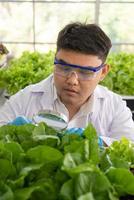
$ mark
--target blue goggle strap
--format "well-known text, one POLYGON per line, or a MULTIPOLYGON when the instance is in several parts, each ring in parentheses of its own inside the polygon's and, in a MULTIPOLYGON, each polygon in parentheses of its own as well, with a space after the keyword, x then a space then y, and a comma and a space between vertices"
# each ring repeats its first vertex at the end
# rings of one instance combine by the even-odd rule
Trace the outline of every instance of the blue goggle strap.
POLYGON ((76 68, 87 70, 95 72, 99 71, 104 65, 103 62, 100 66, 96 67, 86 66, 82 66, 71 64, 61 61, 60 61, 56 59, 54 61, 55 66, 57 64, 59 64, 71 67, 76 68))

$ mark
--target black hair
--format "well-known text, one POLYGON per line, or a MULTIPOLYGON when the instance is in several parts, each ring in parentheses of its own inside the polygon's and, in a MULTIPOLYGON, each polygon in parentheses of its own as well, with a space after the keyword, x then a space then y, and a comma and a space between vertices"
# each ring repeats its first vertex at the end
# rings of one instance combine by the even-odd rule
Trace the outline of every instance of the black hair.
POLYGON ((108 54, 111 47, 112 46, 111 41, 109 38, 99 26, 95 24, 88 24, 76 22, 75 23, 71 23, 67 25, 59 32, 57 40, 57 51, 61 50, 59 49, 71 50, 82 53, 87 54, 95 55, 99 57, 103 62, 106 60, 108 54))

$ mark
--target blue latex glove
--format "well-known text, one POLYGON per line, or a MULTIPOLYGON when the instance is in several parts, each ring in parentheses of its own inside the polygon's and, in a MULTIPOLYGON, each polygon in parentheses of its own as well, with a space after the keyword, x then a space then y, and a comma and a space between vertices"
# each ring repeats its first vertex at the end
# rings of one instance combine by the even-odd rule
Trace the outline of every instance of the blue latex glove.
POLYGON ((70 128, 66 130, 65 133, 68 134, 76 134, 82 136, 84 131, 84 128, 70 128))
POLYGON ((15 125, 19 125, 17 126, 21 125, 28 124, 32 123, 32 120, 27 119, 25 116, 20 116, 16 118, 12 121, 7 124, 15 125))
POLYGON ((102 138, 98 137, 98 143, 100 147, 104 147, 104 144, 102 138))
MULTIPOLYGON (((82 136, 85 129, 83 128, 72 128, 68 129, 64 132, 67 134, 76 134, 82 136)), ((98 143, 100 147, 103 147, 104 146, 103 141, 99 136, 98 139, 98 143)))

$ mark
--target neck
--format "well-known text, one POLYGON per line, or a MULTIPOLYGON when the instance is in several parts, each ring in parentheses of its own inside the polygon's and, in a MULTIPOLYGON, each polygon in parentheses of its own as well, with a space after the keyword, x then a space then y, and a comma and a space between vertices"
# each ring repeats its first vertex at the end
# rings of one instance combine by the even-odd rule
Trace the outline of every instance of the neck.
POLYGON ((80 106, 75 107, 74 105, 65 105, 69 113, 69 121, 72 119, 75 114, 79 111, 80 107, 80 106))

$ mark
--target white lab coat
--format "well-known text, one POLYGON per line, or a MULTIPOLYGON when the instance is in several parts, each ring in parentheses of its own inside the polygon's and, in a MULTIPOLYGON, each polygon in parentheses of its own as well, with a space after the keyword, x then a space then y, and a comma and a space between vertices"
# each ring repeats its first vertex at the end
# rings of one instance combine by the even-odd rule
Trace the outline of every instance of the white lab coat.
MULTIPOLYGON (((81 127, 83 128, 87 126, 90 121, 95 127, 97 131, 98 135, 102 136, 102 137, 108 145, 114 140, 122 139, 120 137, 125 137, 133 141, 134 141, 134 123, 132 119, 132 115, 130 109, 126 106, 126 102, 122 100, 121 96, 118 95, 110 91, 105 87, 98 85, 95 90, 91 100, 84 105, 80 110, 71 120, 68 124, 68 128, 75 127, 81 127)), ((19 116, 25 116, 30 119, 42 109, 48 109, 55 110, 64 114, 68 117, 68 112, 64 105, 60 102, 57 103, 57 96, 55 87, 53 83, 53 75, 50 75, 48 78, 36 84, 27 87, 11 97, 5 104, 2 108, 0 114, 0 125, 6 124, 14 119, 19 116)))

